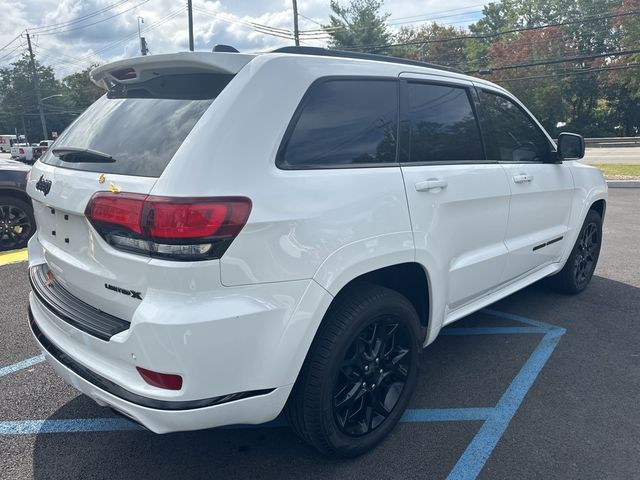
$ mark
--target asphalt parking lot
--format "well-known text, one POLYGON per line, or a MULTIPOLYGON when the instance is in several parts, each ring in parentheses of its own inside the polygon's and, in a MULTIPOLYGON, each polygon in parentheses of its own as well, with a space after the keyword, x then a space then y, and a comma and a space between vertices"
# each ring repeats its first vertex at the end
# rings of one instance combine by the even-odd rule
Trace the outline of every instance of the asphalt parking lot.
POLYGON ((41 359, 27 326, 26 309, 29 288, 25 262, 0 266, 0 477, 8 479, 103 478, 368 478, 501 478, 624 479, 640 477, 640 200, 640 189, 612 189, 606 215, 604 244, 596 275, 587 290, 579 296, 562 296, 536 284, 452 325, 423 355, 422 379, 403 422, 379 448, 355 460, 339 461, 323 458, 300 442, 281 421, 264 427, 232 428, 160 436, 142 430, 102 408, 63 383, 41 359))

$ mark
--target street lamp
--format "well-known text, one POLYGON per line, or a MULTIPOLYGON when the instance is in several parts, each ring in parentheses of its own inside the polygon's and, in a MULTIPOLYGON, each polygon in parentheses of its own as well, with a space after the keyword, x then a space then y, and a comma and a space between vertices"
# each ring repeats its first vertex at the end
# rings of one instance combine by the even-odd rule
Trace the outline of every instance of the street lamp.
POLYGON ((141 55, 144 56, 148 53, 148 50, 145 38, 141 36, 141 23, 144 24, 144 20, 143 17, 139 16, 137 17, 138 27, 138 32, 140 44, 141 55))
POLYGON ((56 97, 61 97, 64 95, 60 94, 54 94, 56 95, 52 95, 41 99, 40 102, 43 102, 45 100, 56 97))
POLYGON ((61 97, 64 95, 60 94, 55 94, 50 96, 43 98, 39 100, 38 105, 40 113, 42 126, 44 135, 44 140, 48 140, 48 131, 46 125, 46 120, 44 114, 42 110, 42 105, 43 101, 52 98, 57 97, 61 97))

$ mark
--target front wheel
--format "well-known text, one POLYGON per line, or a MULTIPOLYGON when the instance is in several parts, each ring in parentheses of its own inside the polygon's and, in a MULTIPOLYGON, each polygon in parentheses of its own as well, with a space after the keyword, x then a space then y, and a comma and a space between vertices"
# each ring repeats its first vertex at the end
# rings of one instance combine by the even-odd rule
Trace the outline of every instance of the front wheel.
POLYGON ((563 269, 557 274, 548 279, 548 283, 553 289, 562 293, 576 294, 582 292, 588 285, 592 277, 596 267, 601 247, 602 237, 602 219, 599 213, 594 210, 590 210, 587 215, 572 251, 563 269))
POLYGON ((298 436, 322 453, 333 456, 352 457, 366 452, 382 441, 398 422, 407 405, 416 382, 419 362, 422 348, 419 318, 412 304, 398 292, 374 285, 361 285, 344 294, 329 311, 312 345, 286 407, 286 414, 290 424, 298 436))

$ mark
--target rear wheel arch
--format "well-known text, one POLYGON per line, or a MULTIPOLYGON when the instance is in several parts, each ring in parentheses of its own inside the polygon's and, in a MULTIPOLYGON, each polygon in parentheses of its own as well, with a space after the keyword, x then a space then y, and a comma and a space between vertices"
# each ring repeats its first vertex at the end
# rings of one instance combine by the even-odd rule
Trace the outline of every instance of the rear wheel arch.
POLYGON ((349 294, 353 289, 361 285, 366 284, 381 286, 396 291, 408 299, 414 307, 420 319, 421 327, 426 331, 429 325, 431 314, 430 310, 431 302, 431 291, 428 273, 423 266, 415 262, 407 262, 383 267, 364 273, 354 278, 344 285, 334 297, 323 317, 323 321, 332 309, 344 296, 349 294))
POLYGON ((10 197, 15 198, 28 204, 31 206, 32 204, 31 199, 27 193, 22 190, 11 188, 0 188, 0 196, 6 197, 10 197))

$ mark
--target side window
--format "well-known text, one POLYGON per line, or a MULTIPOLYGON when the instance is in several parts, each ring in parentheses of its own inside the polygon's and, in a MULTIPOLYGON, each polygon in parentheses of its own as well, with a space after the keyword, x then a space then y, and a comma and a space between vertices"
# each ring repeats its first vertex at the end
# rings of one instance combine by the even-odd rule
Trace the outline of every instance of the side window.
POLYGON ((479 129, 471 104, 467 89, 462 87, 445 86, 422 83, 408 83, 408 115, 410 135, 410 148, 409 157, 411 162, 463 161, 484 160, 485 156, 482 146, 479 129))
POLYGON ((548 160, 551 154, 551 146, 547 138, 526 112, 513 102, 502 96, 482 90, 480 90, 480 118, 489 159, 512 162, 543 162, 548 160))
POLYGON ((296 122, 278 155, 278 165, 285 168, 318 168, 396 163, 397 116, 398 106, 397 80, 374 80, 340 79, 324 81, 314 84, 306 94, 296 122))

